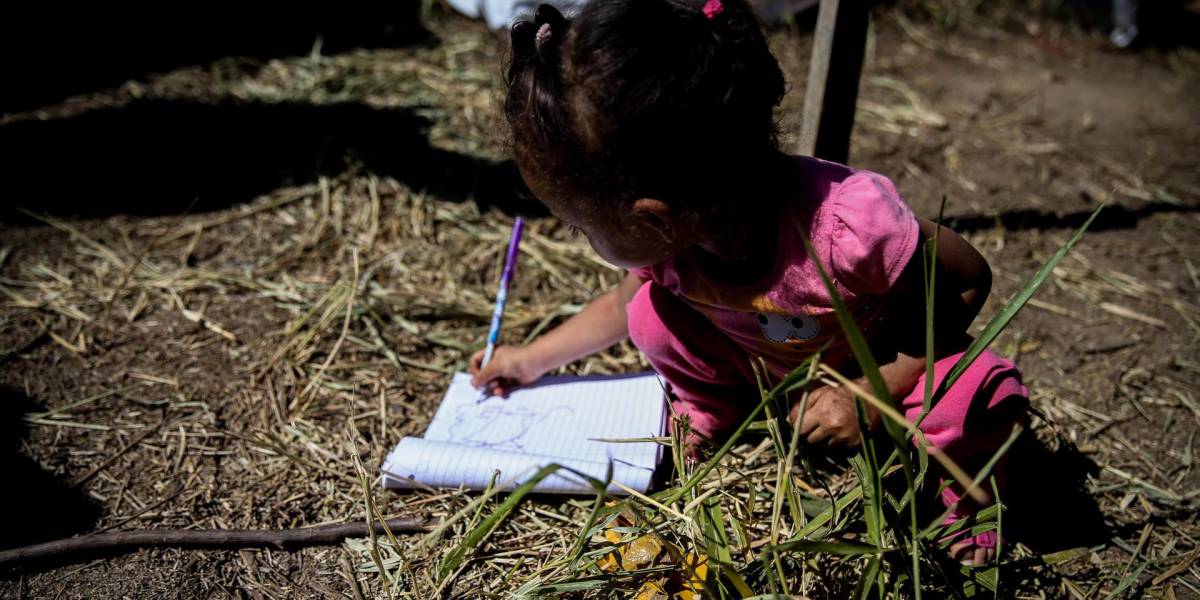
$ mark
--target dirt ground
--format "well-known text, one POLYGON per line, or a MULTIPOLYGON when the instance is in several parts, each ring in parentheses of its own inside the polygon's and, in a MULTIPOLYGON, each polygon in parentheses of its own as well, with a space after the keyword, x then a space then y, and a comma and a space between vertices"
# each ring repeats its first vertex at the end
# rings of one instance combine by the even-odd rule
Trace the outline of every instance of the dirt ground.
MULTIPOLYGON (((504 41, 468 21, 438 13, 429 24, 433 40, 408 47, 273 59, 228 59, 144 77, 38 109, 0 116, 0 156, 7 167, 0 236, 0 462, 8 476, 3 547, 100 530, 140 528, 285 528, 366 518, 355 459, 371 474, 400 436, 423 431, 451 374, 482 341, 510 215, 533 215, 506 336, 513 342, 565 316, 621 275, 594 258, 586 244, 511 194, 496 99, 504 41)), ((995 346, 1020 364, 1039 416, 1034 423, 1049 458, 1028 474, 1048 479, 1034 494, 1044 524, 1030 530, 1022 557, 1084 547, 1060 563, 1021 570, 1008 589, 1018 597, 1200 597, 1197 447, 1200 393, 1200 52, 1187 47, 1117 52, 1098 37, 1052 21, 965 20, 948 33, 913 11, 884 6, 875 13, 850 163, 889 175, 918 214, 933 218, 944 195, 947 222, 985 253, 995 273, 994 293, 976 327, 985 322, 1111 192, 1111 204, 995 346)), ((2 573, 0 596, 22 598, 385 597, 360 542, 295 552, 142 550, 74 564, 47 564, 2 573)), ((569 536, 544 538, 515 518, 480 550, 518 572, 513 581, 477 560, 444 587, 413 584, 412 596, 500 597, 519 581, 521 562, 565 551, 569 536)), ((785 146, 796 144, 811 33, 782 27, 771 35, 792 87, 779 114, 785 146)), ((469 499, 460 493, 376 493, 384 513, 436 519, 459 511, 469 499)), ((614 372, 640 368, 640 358, 626 345, 574 366, 577 371, 614 372)), ((551 498, 522 507, 523 518, 586 514, 583 502, 551 498)))

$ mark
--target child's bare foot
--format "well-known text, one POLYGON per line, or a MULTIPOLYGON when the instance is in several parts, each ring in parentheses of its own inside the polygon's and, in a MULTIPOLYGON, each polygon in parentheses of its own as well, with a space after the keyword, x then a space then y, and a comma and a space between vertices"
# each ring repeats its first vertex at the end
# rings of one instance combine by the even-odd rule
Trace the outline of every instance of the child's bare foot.
MULTIPOLYGON (((993 563, 996 559, 999 537, 995 531, 986 531, 972 536, 969 527, 942 539, 943 544, 950 542, 947 551, 950 557, 964 565, 980 567, 993 563)), ((993 502, 989 495, 983 502, 961 495, 958 484, 951 484, 943 493, 942 500, 954 507, 944 520, 943 525, 948 526, 965 519, 970 519, 985 506, 993 502)))
POLYGON ((965 565, 972 566, 982 566, 995 562, 996 554, 997 537, 994 532, 986 532, 971 538, 966 539, 953 543, 948 550, 950 557, 965 565))

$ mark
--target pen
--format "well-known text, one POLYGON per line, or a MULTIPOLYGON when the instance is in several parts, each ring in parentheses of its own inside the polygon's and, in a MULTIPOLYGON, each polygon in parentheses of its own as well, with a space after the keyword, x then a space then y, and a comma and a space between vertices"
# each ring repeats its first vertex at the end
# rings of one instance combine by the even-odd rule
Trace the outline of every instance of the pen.
MULTIPOLYGON (((515 220, 498 289, 485 349, 480 365, 481 371, 492 358, 498 339, 506 301, 507 291, 510 285, 517 260, 519 247, 523 229, 523 219, 518 216, 515 220)), ((477 404, 482 402, 490 396, 490 381, 482 388, 477 404)))

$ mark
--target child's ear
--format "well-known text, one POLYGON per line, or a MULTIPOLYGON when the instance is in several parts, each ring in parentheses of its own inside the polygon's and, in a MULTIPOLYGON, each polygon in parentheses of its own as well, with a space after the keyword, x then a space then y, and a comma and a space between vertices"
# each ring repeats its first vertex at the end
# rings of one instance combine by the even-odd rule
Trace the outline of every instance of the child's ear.
POLYGON ((676 216, 671 206, 660 200, 652 198, 639 198, 633 204, 631 213, 634 217, 639 219, 650 228, 659 234, 665 242, 670 243, 674 241, 677 235, 676 216))

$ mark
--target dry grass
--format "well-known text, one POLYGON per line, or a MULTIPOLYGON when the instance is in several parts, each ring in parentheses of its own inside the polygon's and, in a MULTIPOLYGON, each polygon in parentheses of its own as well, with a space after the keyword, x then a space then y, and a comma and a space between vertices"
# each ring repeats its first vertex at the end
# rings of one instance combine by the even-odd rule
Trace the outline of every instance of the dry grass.
MULTIPOLYGON (((366 480, 400 437, 424 431, 449 377, 483 340, 511 217, 430 194, 349 160, 342 173, 280 188, 251 202, 209 214, 76 220, 34 213, 35 224, 10 226, 0 244, 0 335, 5 393, 38 404, 20 417, 28 434, 21 452, 82 489, 103 514, 93 527, 285 527, 395 516, 430 517, 445 524, 430 535, 348 541, 343 548, 307 550, 291 556, 272 552, 222 553, 196 559, 168 551, 12 576, 0 585, 9 594, 48 595, 73 582, 95 579, 95 596, 118 595, 131 581, 147 594, 366 597, 491 597, 610 575, 591 565, 612 549, 601 533, 585 530, 594 509, 592 498, 526 497, 448 573, 439 573, 448 555, 506 502, 506 496, 443 491, 385 493, 366 480), (176 589, 165 583, 177 569, 198 580, 176 589)), ((1139 241, 1146 229, 1098 233, 1053 271, 1046 288, 996 347, 1028 366, 1034 397, 1036 434, 1055 456, 1078 456, 1096 464, 1085 489, 1111 529, 1097 546, 1053 555, 1020 543, 1011 547, 1001 589, 1019 597, 1200 597, 1193 440, 1200 418, 1196 249, 1200 220, 1183 211, 1156 218, 1149 249, 1139 241), (1122 332, 1116 339, 1074 334, 1097 326, 1122 332), (1145 260, 1167 261, 1166 270, 1146 269, 1145 260), (1164 360, 1138 360, 1145 352, 1160 353, 1164 360)), ((440 43, 431 47, 275 60, 260 64, 231 61, 167 74, 60 107, 56 118, 145 98, 304 104, 362 103, 382 110, 415 107, 434 122, 428 137, 435 148, 491 160, 505 155, 497 111, 498 39, 462 21, 434 15, 440 43)), ((699 498, 632 500, 637 515, 620 542, 651 526, 667 542, 729 562, 759 592, 776 583, 811 598, 844 597, 855 583, 863 561, 812 548, 791 552, 766 571, 758 561, 764 547, 832 524, 818 538, 843 543, 862 540, 854 472, 812 467, 801 455, 789 478, 779 469, 789 441, 773 428, 734 448, 694 489, 699 498), (833 498, 846 499, 829 525, 820 520, 833 498), (726 539, 711 545, 713 518, 726 539)), ((505 338, 518 343, 566 317, 621 276, 551 219, 529 221, 520 274, 510 295, 505 338)), ((979 192, 990 174, 980 152, 1011 155, 1018 164, 1054 157, 1073 139, 1031 124, 1019 98, 1010 109, 978 112, 985 150, 948 144, 932 156, 905 154, 892 166, 929 185, 979 192)), ((890 54, 878 52, 884 65, 869 79, 859 115, 866 154, 926 135, 966 140, 954 106, 938 106, 928 89, 886 70, 890 54)), ((1066 238, 1066 232, 1008 231, 996 226, 971 234, 996 268, 998 295, 1006 299, 1066 238)), ((1146 181, 1136 165, 1073 154, 1052 163, 1102 189, 1124 185, 1119 202, 1195 201, 1195 181, 1146 181)), ((975 69, 1006 59, 934 35, 918 22, 898 18, 887 43, 930 58, 956 53, 975 69)), ((570 367, 576 372, 618 372, 646 368, 632 347, 624 345, 570 367)), ((657 576, 650 564, 590 593, 624 596, 657 576)), ((775 36, 788 64, 803 60, 805 39, 783 31, 775 36)), ((796 113, 790 103, 781 117, 786 127, 796 113)))

